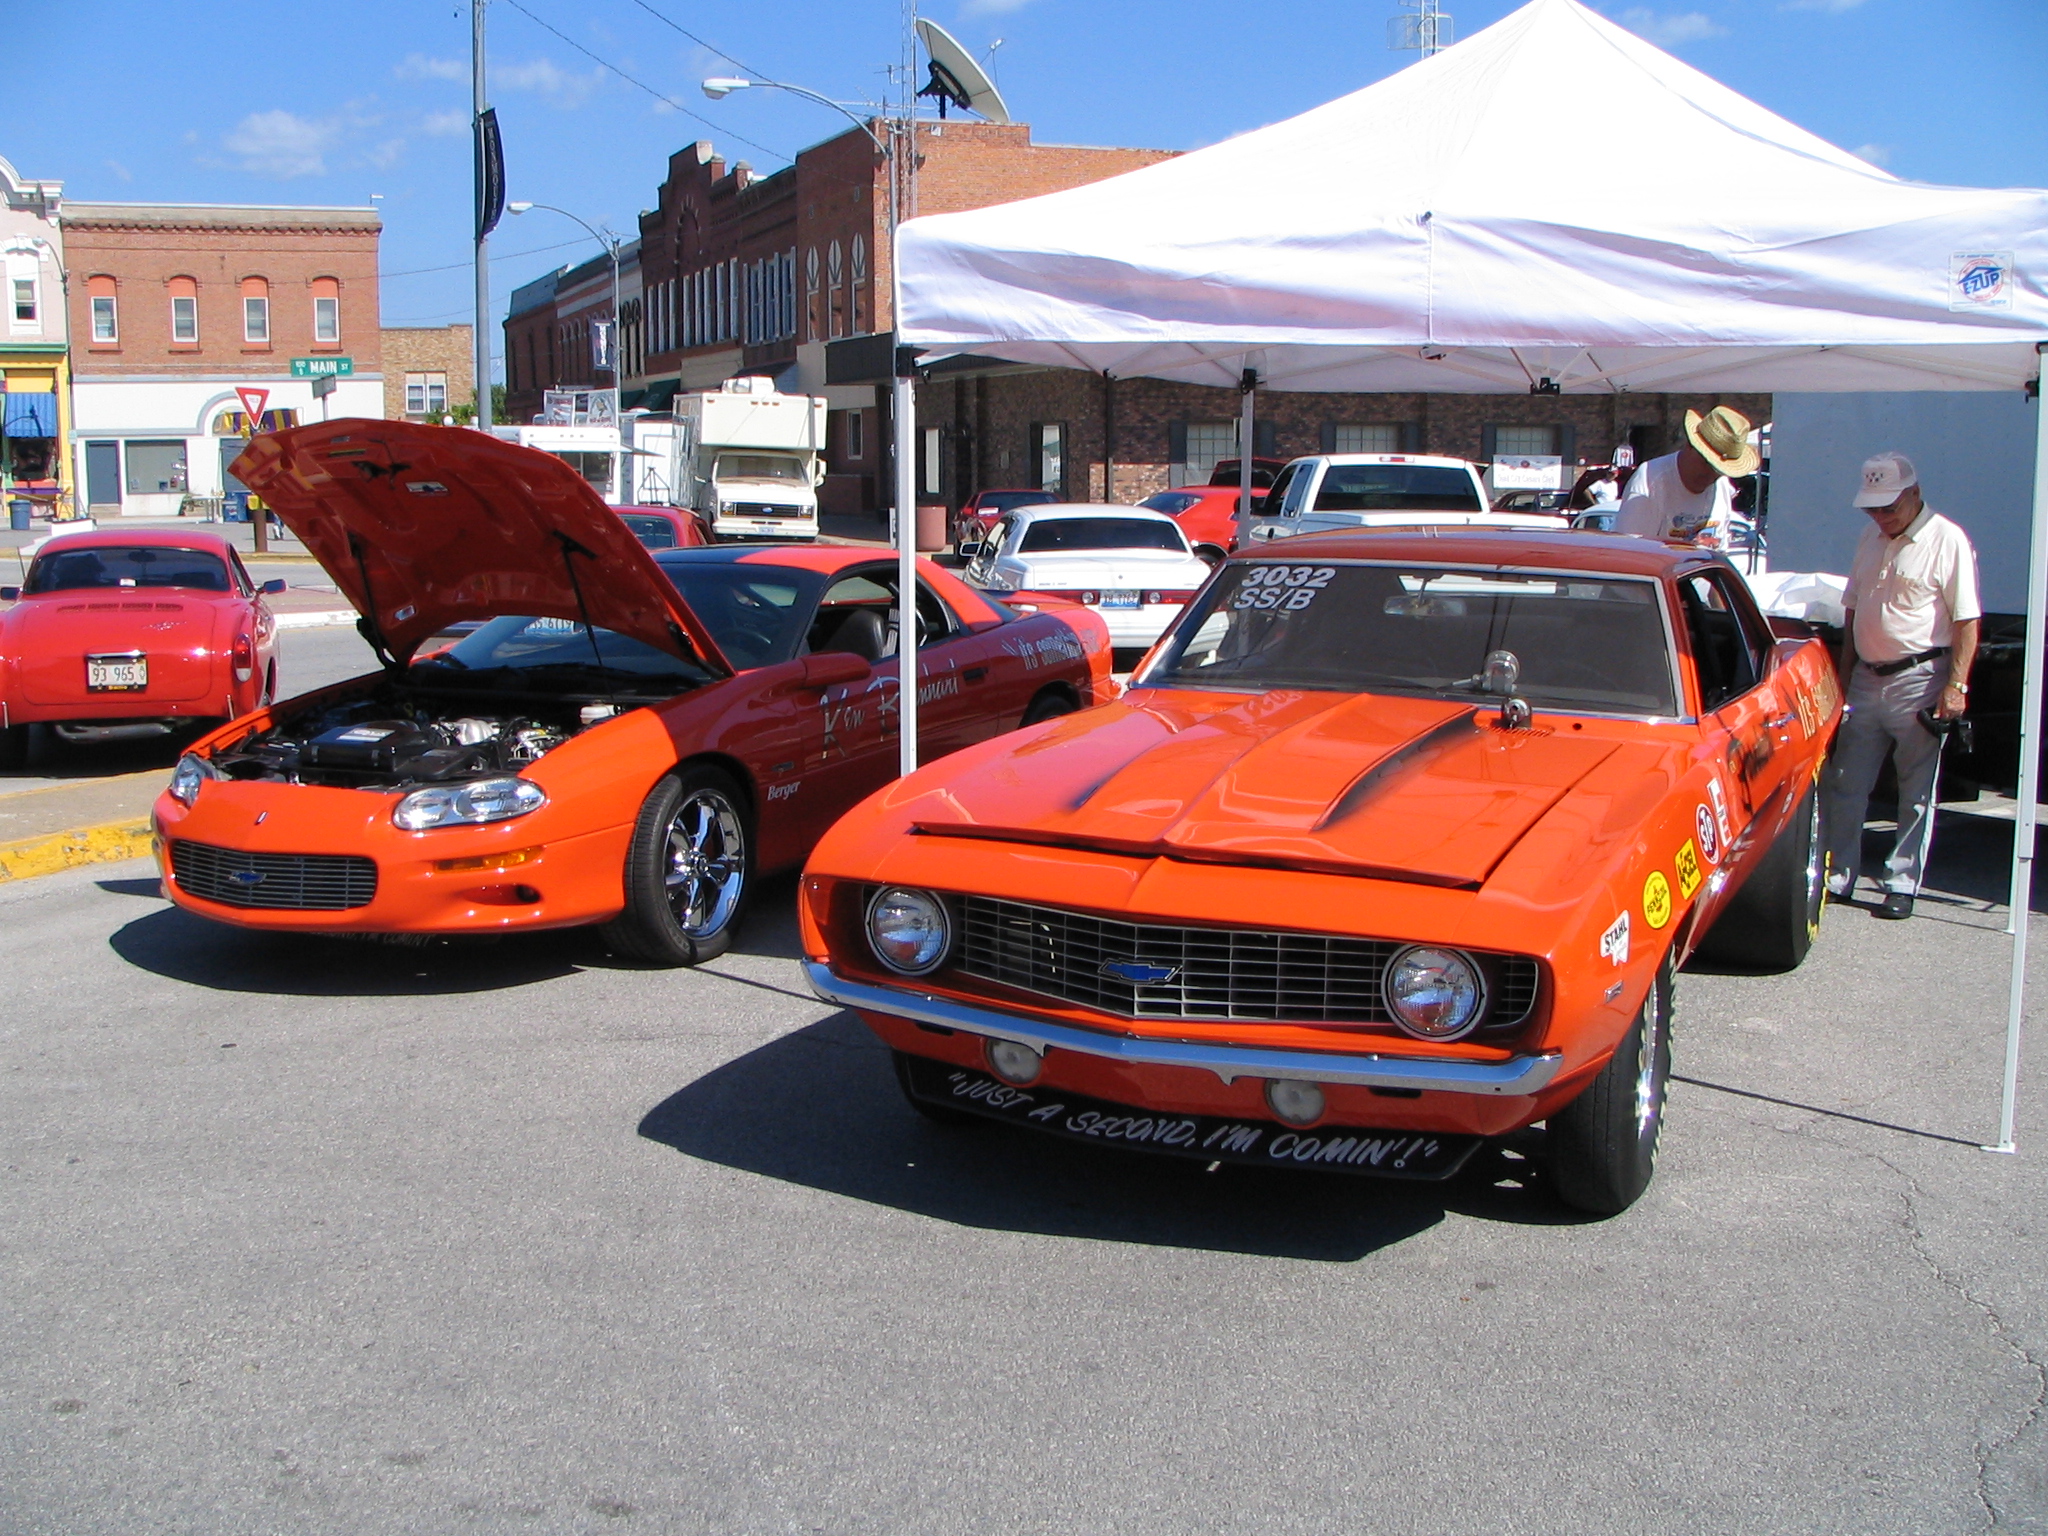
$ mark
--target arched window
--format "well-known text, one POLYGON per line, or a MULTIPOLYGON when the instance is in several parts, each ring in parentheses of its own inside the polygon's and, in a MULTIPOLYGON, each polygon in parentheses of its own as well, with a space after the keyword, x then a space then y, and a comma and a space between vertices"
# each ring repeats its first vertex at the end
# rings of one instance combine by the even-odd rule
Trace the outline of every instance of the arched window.
POLYGON ((865 315, 864 302, 867 277, 867 253, 864 237, 858 234, 853 238, 847 309, 851 317, 850 331, 854 334, 864 334, 868 327, 864 322, 865 315))
POLYGON ((167 285, 170 301, 171 343, 174 348, 196 349, 199 344, 198 303, 198 286, 195 279, 187 275, 170 278, 167 285))
POLYGON ((90 335, 92 344, 98 346, 119 344, 117 284, 114 276, 101 274, 88 277, 88 287, 91 327, 90 335))
POLYGON ((320 277, 312 281, 313 329, 313 343, 316 348, 338 348, 341 343, 341 329, 339 315, 339 281, 331 277, 320 277))
POLYGON ((253 276, 241 279, 242 321, 245 345, 268 348, 271 340, 269 286, 265 277, 253 276))
POLYGON ((837 339, 845 335, 842 279, 843 275, 842 247, 835 239, 829 247, 828 256, 827 284, 829 320, 829 337, 837 339))
POLYGON ((820 336, 821 320, 819 309, 820 283, 820 265, 817 247, 813 245, 807 249, 805 260, 805 276, 806 340, 815 341, 820 336))

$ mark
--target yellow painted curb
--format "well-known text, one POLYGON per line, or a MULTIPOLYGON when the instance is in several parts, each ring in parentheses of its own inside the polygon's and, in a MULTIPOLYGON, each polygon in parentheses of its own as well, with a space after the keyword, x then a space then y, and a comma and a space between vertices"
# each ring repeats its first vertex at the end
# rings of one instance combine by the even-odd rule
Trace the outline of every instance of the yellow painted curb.
POLYGON ((90 864, 123 861, 150 855, 152 838, 150 821, 145 818, 73 830, 0 844, 0 882, 28 879, 90 864))

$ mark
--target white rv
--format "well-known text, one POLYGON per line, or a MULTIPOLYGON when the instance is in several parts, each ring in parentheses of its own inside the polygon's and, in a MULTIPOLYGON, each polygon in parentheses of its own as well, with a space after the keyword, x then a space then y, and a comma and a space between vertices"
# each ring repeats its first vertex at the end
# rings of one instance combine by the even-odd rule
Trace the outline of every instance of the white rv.
POLYGON ((631 501, 639 504, 687 506, 701 513, 716 538, 732 540, 810 540, 818 534, 817 486, 823 481, 827 401, 820 397, 782 395, 766 377, 730 379, 719 389, 676 396, 672 416, 628 418, 631 501))
POLYGON ((621 462, 629 455, 616 426, 534 425, 491 427, 491 433, 498 438, 549 453, 574 466, 606 503, 615 506, 631 502, 632 477, 621 462))

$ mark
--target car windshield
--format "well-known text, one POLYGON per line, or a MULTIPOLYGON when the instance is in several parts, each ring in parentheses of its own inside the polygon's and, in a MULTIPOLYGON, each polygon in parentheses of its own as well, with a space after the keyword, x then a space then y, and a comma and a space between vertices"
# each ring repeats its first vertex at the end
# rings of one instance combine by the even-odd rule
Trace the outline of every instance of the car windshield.
POLYGON ((587 680, 592 687, 644 684, 649 692, 673 693, 709 680, 711 673, 669 652, 608 629, 591 630, 578 621, 554 617, 500 616, 486 622, 444 651, 417 660, 410 669, 413 679, 440 687, 535 689, 559 686, 565 681, 587 680))
POLYGON ((643 546, 649 549, 662 549, 676 547, 677 539, 674 525, 664 517, 647 514, 621 514, 621 520, 643 546))
POLYGON ((1539 709, 1675 716, 1676 691, 1655 583, 1647 579, 1405 565, 1260 561, 1231 564, 1180 620, 1141 685, 1251 691, 1281 689, 1414 693, 1481 699, 1488 694, 1489 657, 1511 652, 1519 679, 1514 690, 1539 709))
POLYGON ((1481 511, 1485 508, 1471 475, 1462 468, 1405 464, 1331 464, 1317 489, 1313 511, 1481 511))
POLYGON ((1202 498, 1191 493, 1170 491, 1158 493, 1138 503, 1140 507, 1171 515, 1183 513, 1199 505, 1202 498))
POLYGON ((719 560, 690 561, 672 557, 660 566, 735 667, 745 669, 782 663, 796 657, 825 578, 821 573, 794 568, 719 560))
POLYGON ((1019 548, 1019 554, 1121 550, 1158 550, 1187 553, 1185 539, 1174 524, 1150 519, 1105 517, 1097 518, 1050 518, 1032 522, 1026 530, 1019 548))
POLYGON ((713 476, 721 480, 781 481, 808 484, 809 478, 804 461, 796 457, 770 454, 719 454, 713 476))
POLYGON ((217 592, 230 591, 230 581, 226 565, 218 555, 203 551, 162 547, 95 547, 82 549, 46 550, 35 560, 25 584, 25 592, 33 594, 82 589, 171 588, 217 592))

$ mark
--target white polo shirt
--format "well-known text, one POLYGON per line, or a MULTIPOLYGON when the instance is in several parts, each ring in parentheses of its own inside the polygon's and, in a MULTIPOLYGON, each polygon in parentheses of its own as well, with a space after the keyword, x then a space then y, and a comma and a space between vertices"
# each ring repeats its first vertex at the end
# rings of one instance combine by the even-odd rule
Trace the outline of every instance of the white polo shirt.
POLYGON ((1861 533, 1843 598, 1844 607, 1854 611, 1854 640, 1857 657, 1878 665, 1951 644, 1953 623, 1981 618, 1975 551, 1963 529, 1930 508, 1925 508, 1898 538, 1888 538, 1873 521, 1861 533))

